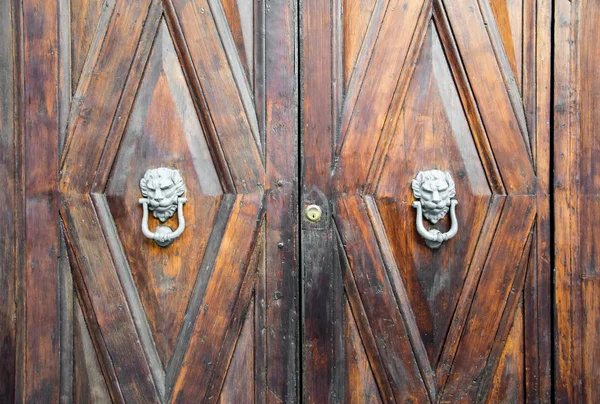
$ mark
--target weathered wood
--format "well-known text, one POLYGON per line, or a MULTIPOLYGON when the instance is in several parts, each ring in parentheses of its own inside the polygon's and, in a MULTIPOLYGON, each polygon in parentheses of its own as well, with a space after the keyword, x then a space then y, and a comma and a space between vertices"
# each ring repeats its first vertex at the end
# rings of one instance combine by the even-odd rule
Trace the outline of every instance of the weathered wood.
POLYGON ((600 5, 593 1, 584 0, 575 2, 555 1, 554 30, 554 174, 554 224, 556 329, 555 368, 556 388, 555 397, 558 402, 595 402, 600 393, 600 371, 597 365, 600 355, 599 332, 600 316, 598 294, 600 287, 600 275, 598 261, 600 250, 596 234, 600 221, 600 178, 598 164, 600 153, 598 146, 600 120, 597 107, 600 88, 600 79, 597 73, 600 56, 596 48, 600 37, 597 22, 600 17, 600 5))
POLYGON ((477 2, 470 1, 450 2, 443 1, 444 6, 473 91, 484 124, 487 129, 487 134, 505 187, 509 194, 531 194, 535 192, 534 173, 527 145, 528 137, 522 131, 527 129, 520 126, 507 89, 504 84, 503 74, 497 60, 477 2))
POLYGON ((208 281, 208 285, 189 345, 184 357, 181 368, 173 388, 172 399, 177 402, 185 402, 197 400, 200 393, 202 402, 217 400, 219 390, 225 377, 228 364, 235 345, 235 339, 239 333, 252 296, 252 288, 255 277, 257 261, 251 258, 258 238, 258 231, 263 215, 263 197, 259 194, 237 195, 219 250, 212 275, 208 281), (201 386, 202 390, 197 392, 197 386, 201 386))
POLYGON ((103 403, 110 402, 110 395, 99 363, 94 348, 79 301, 75 296, 74 308, 74 346, 73 369, 73 395, 70 400, 75 403, 103 403))
MULTIPOLYGON (((221 201, 222 189, 188 89, 166 24, 162 22, 157 33, 129 118, 117 155, 106 176, 110 178, 105 191, 107 200, 116 229, 134 279, 164 367, 168 365, 193 287, 221 201), (140 238, 139 228, 142 220, 142 210, 136 201, 140 194, 139 182, 147 169, 160 167, 170 163, 181 173, 186 189, 185 197, 189 200, 184 207, 186 230, 170 248, 165 256, 166 251, 151 240, 140 238)), ((175 217, 164 223, 173 228, 178 227, 175 217)), ((152 219, 151 228, 159 222, 152 219)))
POLYGON ((264 349, 265 383, 257 386, 257 398, 262 398, 262 402, 276 403, 283 402, 299 402, 300 396, 299 374, 300 370, 300 281, 298 210, 299 120, 298 111, 298 62, 297 57, 298 3, 294 0, 262 2, 259 17, 265 19, 256 34, 264 39, 264 43, 257 40, 257 45, 263 44, 263 54, 255 56, 262 59, 264 65, 257 65, 255 93, 258 102, 264 105, 257 110, 264 111, 264 117, 259 112, 259 121, 265 121, 266 177, 267 196, 266 201, 265 267, 258 282, 256 306, 264 309, 264 321, 257 325, 257 330, 263 337, 264 343, 260 349, 264 349))
POLYGON ((21 290, 20 303, 23 307, 19 321, 20 329, 22 363, 17 370, 19 378, 23 379, 16 391, 18 401, 58 401, 60 381, 59 356, 59 286, 57 257, 59 253, 58 180, 58 147, 59 143, 58 96, 56 89, 58 85, 58 4, 54 2, 42 2, 31 0, 22 2, 17 12, 21 15, 22 41, 22 53, 17 60, 20 65, 18 70, 22 76, 17 82, 22 86, 18 91, 21 105, 18 110, 22 113, 23 146, 22 157, 24 200, 17 202, 23 205, 23 232, 24 242, 21 275, 21 290))
POLYGON ((382 402, 377 385, 374 378, 369 361, 366 355, 356 323, 348 301, 346 300, 345 305, 344 333, 345 349, 345 358, 344 367, 347 379, 345 383, 345 394, 341 402, 348 403, 380 403, 382 402))
POLYGON ((0 345, 0 398, 8 402, 13 402, 15 398, 15 383, 17 356, 17 323, 16 318, 17 278, 22 261, 19 257, 23 247, 22 240, 24 235, 22 229, 23 208, 21 203, 23 199, 18 156, 21 152, 22 141, 18 115, 19 107, 15 91, 19 84, 19 48, 18 25, 18 8, 14 9, 14 2, 7 1, 0 4, 0 189, 0 219, 0 287, 0 345))
MULTIPOLYGON (((361 189, 366 178, 370 165, 364 159, 372 156, 377 147, 390 105, 394 96, 401 73, 410 70, 411 63, 407 59, 414 32, 424 32, 418 28, 426 24, 431 11, 431 6, 429 2, 416 1, 403 4, 393 0, 386 3, 386 11, 373 35, 378 35, 372 49, 362 48, 366 52, 370 51, 364 62, 368 65, 363 76, 355 74, 349 85, 342 113, 340 128, 340 153, 338 171, 342 173, 336 179, 337 187, 346 192, 354 192, 361 189), (400 28, 407 33, 399 37, 395 34, 400 28), (368 141, 364 138, 365 134, 369 136, 368 141)), ((413 42, 419 44, 418 39, 413 42)), ((419 49, 417 44, 414 48, 419 49)))
POLYGON ((233 57, 237 52, 220 3, 213 0, 191 2, 180 0, 172 0, 173 11, 170 16, 177 19, 175 23, 180 29, 185 42, 179 45, 189 53, 201 91, 200 95, 206 104, 203 113, 208 115, 221 146, 230 172, 238 192, 250 192, 261 188, 264 169, 261 159, 257 117, 239 57, 233 57))
POLYGON ((302 378, 302 398, 308 402, 337 402, 344 397, 344 376, 337 368, 344 360, 343 326, 344 308, 343 284, 338 252, 338 245, 331 222, 331 174, 337 122, 335 111, 339 110, 336 81, 341 84, 343 79, 335 68, 335 62, 339 60, 339 44, 336 38, 335 24, 337 1, 329 2, 313 0, 301 2, 301 29, 302 33, 301 58, 301 115, 303 122, 300 134, 302 142, 300 218, 301 222, 302 312, 302 355, 303 359, 302 378), (318 205, 323 213, 320 221, 314 224, 306 218, 305 209, 310 204, 318 205))
POLYGON ((224 404, 233 403, 249 403, 254 402, 255 396, 254 386, 255 369, 254 352, 255 348, 254 333, 254 322, 255 304, 253 299, 247 313, 231 359, 219 398, 219 402, 224 404))
POLYGON ((63 209, 62 214, 68 236, 68 241, 71 251, 71 262, 83 310, 97 350, 101 356, 100 361, 104 373, 109 375, 111 395, 114 400, 143 400, 147 402, 158 402, 157 393, 150 366, 146 359, 131 310, 125 295, 97 216, 94 207, 87 197, 79 197, 72 195, 66 203, 68 208, 63 209))
POLYGON ((417 402, 423 402, 429 399, 420 371, 413 353, 405 324, 398 307, 375 235, 373 233, 364 203, 360 197, 353 196, 338 199, 336 208, 337 214, 336 224, 340 230, 340 234, 350 265, 350 274, 356 283, 360 296, 360 301, 356 302, 350 301, 352 306, 366 311, 369 325, 374 335, 378 351, 396 400, 404 400, 411 399, 417 402))
POLYGON ((507 326, 501 321, 507 302, 515 277, 524 272, 527 262, 528 253, 525 249, 535 215, 535 199, 527 196, 508 196, 485 263, 482 267, 481 274, 462 333, 444 390, 440 392, 440 400, 473 400, 483 372, 499 328, 507 326), (520 259, 524 254, 526 259, 520 259))

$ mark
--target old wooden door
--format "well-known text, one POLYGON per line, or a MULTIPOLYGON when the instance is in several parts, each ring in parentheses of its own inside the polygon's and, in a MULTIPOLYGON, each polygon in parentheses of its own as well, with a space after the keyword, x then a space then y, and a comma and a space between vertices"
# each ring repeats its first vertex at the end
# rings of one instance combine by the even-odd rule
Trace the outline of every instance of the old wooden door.
POLYGON ((550 401, 550 324, 549 203, 549 39, 550 10, 548 1, 398 0, 303 0, 301 8, 301 71, 302 201, 304 209, 322 208, 322 219, 311 222, 310 212, 302 218, 301 253, 305 281, 303 285, 303 397, 308 402, 475 402, 550 401), (415 201, 423 207, 424 223, 420 236, 415 201))
POLYGON ((2 200, 3 233, 0 278, 2 286, 2 349, 0 401, 39 402, 262 402, 268 400, 297 401, 299 275, 297 259, 297 130, 296 3, 292 1, 266 5, 262 2, 207 0, 26 0, 1 2, 2 52, 2 181, 6 180, 6 200, 2 200))
POLYGON ((551 389, 549 166, 550 82, 550 0, 18 0, 0 2, 0 118, 1 211, 0 266, 0 402, 308 402, 496 402, 549 401, 551 389))

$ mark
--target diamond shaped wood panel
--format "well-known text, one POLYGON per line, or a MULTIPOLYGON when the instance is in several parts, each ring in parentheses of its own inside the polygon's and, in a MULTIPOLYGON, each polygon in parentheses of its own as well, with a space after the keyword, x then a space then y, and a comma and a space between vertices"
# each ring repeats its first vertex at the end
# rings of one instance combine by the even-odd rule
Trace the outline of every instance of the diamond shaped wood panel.
MULTIPOLYGON (((337 188, 336 222, 349 267, 345 286, 357 289, 348 296, 354 313, 364 312, 368 321, 356 322, 366 347, 373 341, 378 348, 366 350, 375 375, 385 372, 387 379, 377 376, 377 384, 385 398, 388 382, 395 399, 453 401, 486 397, 506 337, 513 321, 517 298, 511 291, 523 290, 535 213, 535 179, 522 100, 514 97, 514 78, 501 41, 483 23, 490 13, 468 1, 409 3, 401 6, 392 1, 376 3, 359 54, 352 68, 343 108, 340 126, 339 162, 333 175, 337 188), (451 172, 457 187, 459 233, 436 250, 428 248, 416 230, 411 181, 419 171, 435 169, 451 172)), ((449 216, 437 223, 425 226, 447 232, 450 226, 449 216)), ((357 29, 363 29, 364 16, 353 19, 357 29)))
MULTIPOLYGON (((78 292, 103 373, 107 375, 110 396, 121 402, 164 402, 192 397, 203 400, 219 395, 228 373, 254 365, 252 324, 256 319, 251 301, 255 278, 262 262, 263 236, 259 235, 264 213, 263 168, 256 115, 249 86, 222 7, 197 4, 181 6, 203 15, 202 21, 180 20, 180 5, 167 4, 166 11, 160 1, 117 1, 104 4, 93 35, 87 30, 80 47, 77 61, 85 60, 75 95, 65 154, 62 163, 61 191, 64 202, 62 211, 78 292), (183 207, 186 227, 181 236, 164 249, 141 234, 140 180, 148 168, 168 167, 178 169, 185 183, 187 203, 183 207), (192 47, 200 35, 204 48, 192 47), (84 38, 95 37, 91 44, 84 38)), ((175 216, 161 224, 176 228, 178 220, 175 216)), ((160 222, 150 215, 149 226, 152 231, 160 222)), ((225 395, 234 394, 228 386, 225 395)))
MULTIPOLYGON (((397 262, 403 262, 399 267, 429 358, 435 368, 478 240, 492 195, 468 122, 435 26, 430 23, 398 118, 398 122, 390 142, 387 159, 382 169, 375 193, 379 210, 397 262), (398 220, 398 218, 413 218, 416 210, 410 205, 414 199, 409 184, 420 170, 438 169, 452 173, 456 185, 458 204, 457 210, 460 221, 460 233, 444 245, 443 251, 428 248, 421 237, 416 233, 414 220, 398 220)), ((450 228, 450 218, 447 214, 436 226, 427 226, 445 232, 450 228)))
MULTIPOLYGON (((163 19, 160 25, 130 113, 127 125, 111 170, 106 190, 106 199, 147 317, 163 364, 165 368, 171 357, 196 276, 201 264, 216 217, 223 192, 200 122, 198 118, 166 24, 163 19), (178 240, 165 250, 149 239, 140 239, 141 208, 131 203, 140 197, 140 181, 147 169, 160 167, 166 164, 180 171, 186 187, 184 212, 186 219, 186 230, 178 240)), ((174 229, 178 227, 176 215, 163 224, 174 229)), ((161 224, 157 219, 150 217, 150 230, 161 224)))

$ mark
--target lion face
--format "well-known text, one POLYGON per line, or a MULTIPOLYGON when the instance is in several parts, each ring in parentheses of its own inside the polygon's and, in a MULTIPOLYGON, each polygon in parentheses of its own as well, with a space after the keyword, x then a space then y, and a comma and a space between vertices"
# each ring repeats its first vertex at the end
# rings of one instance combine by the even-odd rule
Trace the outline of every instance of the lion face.
POLYGON ((417 176, 412 182, 413 194, 415 198, 420 199, 423 209, 423 215, 432 223, 436 223, 445 216, 449 209, 451 204, 451 200, 456 195, 454 182, 449 173, 438 170, 428 170, 430 171, 419 172, 417 176))
POLYGON ((153 216, 163 222, 171 218, 178 206, 178 198, 185 193, 185 187, 181 176, 178 170, 164 167, 152 169, 147 170, 140 182, 141 193, 148 201, 149 210, 153 212, 153 216))

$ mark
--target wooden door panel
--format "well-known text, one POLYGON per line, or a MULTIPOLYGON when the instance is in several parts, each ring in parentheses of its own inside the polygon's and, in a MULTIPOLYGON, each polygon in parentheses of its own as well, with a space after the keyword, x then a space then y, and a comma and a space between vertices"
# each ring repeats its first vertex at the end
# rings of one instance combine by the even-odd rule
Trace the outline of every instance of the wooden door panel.
MULTIPOLYGON (((397 3, 393 1, 332 2, 328 20, 310 6, 304 5, 303 55, 304 99, 304 190, 316 185, 333 206, 332 228, 339 236, 340 265, 352 319, 338 313, 336 320, 356 325, 361 342, 337 356, 362 351, 370 364, 357 387, 355 376, 342 375, 346 397, 359 397, 375 381, 382 401, 493 401, 501 397, 518 401, 548 393, 549 350, 542 348, 536 360, 526 349, 539 349, 548 331, 548 299, 537 294, 538 285, 548 290, 549 267, 544 260, 548 253, 547 154, 548 125, 538 118, 548 111, 547 87, 536 87, 535 77, 547 74, 547 61, 532 67, 532 58, 541 57, 526 43, 536 36, 532 14, 547 16, 548 9, 541 3, 505 1, 434 1, 397 3), (438 249, 430 249, 416 230, 411 183, 419 171, 434 169, 450 172, 456 184, 458 234, 438 249), (322 158, 317 164, 330 164, 332 185, 323 187, 314 161, 317 151, 322 158), (315 139, 325 139, 330 130, 332 163, 315 139), (332 78, 330 86, 316 83, 329 73, 332 78), (525 375, 516 364, 534 365, 525 375), (332 69, 315 78, 320 69, 332 69), (546 177, 538 180, 536 170, 546 177), (330 34, 331 44, 322 39, 330 34)), ((303 248, 326 248, 327 243, 316 243, 313 235, 303 233, 303 248)), ((318 262, 308 259, 304 265, 305 274, 319 273, 318 262)), ((539 37, 548 38, 548 19, 541 19, 539 37)), ((449 216, 433 226, 443 232, 450 228, 449 216)), ((323 387, 307 386, 313 397, 322 397, 323 387)), ((312 303, 306 303, 305 322, 311 322, 312 303)), ((335 368, 328 379, 334 389, 335 368)), ((332 282, 328 293, 337 293, 332 282)))
MULTIPOLYGON (((253 38, 234 38, 232 32, 242 24, 240 19, 229 21, 220 2, 201 3, 148 1, 106 2, 100 9, 87 3, 74 13, 71 28, 82 33, 73 43, 73 82, 77 84, 62 167, 61 190, 64 203, 62 211, 79 300, 112 400, 130 402, 215 401, 223 391, 224 397, 255 397, 255 388, 239 390, 239 384, 254 386, 259 370, 248 373, 258 363, 253 355, 258 344, 253 333, 256 322, 255 287, 258 277, 264 277, 264 218, 265 214, 263 148, 249 75, 248 52, 241 58, 237 49, 247 46, 254 53, 253 38), (186 187, 184 213, 187 228, 171 246, 163 248, 141 235, 140 180, 147 169, 165 166, 179 169, 186 187)), ((89 391, 76 384, 79 397, 101 397, 103 392, 93 358, 81 358, 76 374, 100 384, 89 391)), ((91 355, 85 333, 80 332, 77 346, 81 355, 91 355)), ((164 223, 174 229, 178 221, 173 217, 164 223)), ((156 227, 157 219, 151 218, 150 229, 156 227)), ((244 23, 255 16, 244 16, 244 23)))

